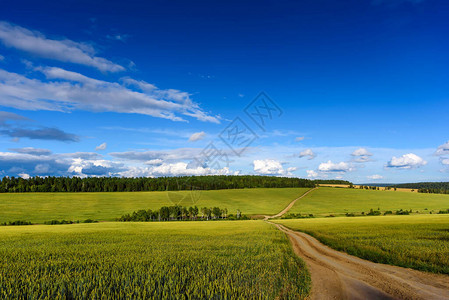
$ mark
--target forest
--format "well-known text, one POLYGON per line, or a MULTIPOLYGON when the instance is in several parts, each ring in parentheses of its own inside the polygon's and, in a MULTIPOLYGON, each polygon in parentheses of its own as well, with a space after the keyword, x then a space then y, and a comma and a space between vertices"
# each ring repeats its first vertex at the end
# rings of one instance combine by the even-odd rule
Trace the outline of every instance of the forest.
POLYGON ((419 194, 420 193, 434 193, 445 194, 449 194, 449 182, 421 182, 417 183, 413 183, 399 184, 393 186, 400 188, 405 188, 418 189, 419 194))
POLYGON ((218 176, 194 176, 172 177, 159 177, 155 178, 145 177, 132 178, 110 177, 88 177, 84 178, 76 177, 32 177, 27 179, 12 177, 3 177, 0 183, 0 193, 46 192, 120 192, 143 191, 166 191, 189 190, 209 190, 230 189, 253 188, 273 188, 314 187, 316 182, 312 180, 286 177, 259 176, 245 175, 240 176, 234 175, 228 176, 220 175, 218 176))

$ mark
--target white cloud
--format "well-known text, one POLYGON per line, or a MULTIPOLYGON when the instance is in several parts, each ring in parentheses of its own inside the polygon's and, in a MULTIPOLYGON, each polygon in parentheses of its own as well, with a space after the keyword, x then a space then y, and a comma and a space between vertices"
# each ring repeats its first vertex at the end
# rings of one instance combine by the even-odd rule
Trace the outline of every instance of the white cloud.
POLYGON ((344 162, 334 163, 330 160, 328 162, 322 163, 319 165, 318 170, 322 172, 345 172, 352 171, 353 169, 348 163, 344 162))
POLYGON ((447 158, 443 158, 439 161, 444 165, 449 165, 449 159, 447 158))
POLYGON ((206 135, 207 134, 203 131, 195 133, 194 133, 190 136, 189 141, 189 142, 193 142, 198 141, 204 139, 204 138, 206 135))
POLYGON ((307 177, 311 178, 315 178, 319 176, 319 175, 316 171, 312 170, 308 170, 306 171, 307 173, 307 177))
POLYGON ((112 72, 125 71, 124 67, 101 57, 95 56, 95 51, 91 45, 75 42, 67 39, 63 40, 56 40, 47 38, 41 33, 36 31, 32 31, 22 27, 5 22, 0 22, 0 40, 7 46, 39 56, 44 58, 73 63, 93 67, 104 72, 112 72))
POLYGON ((313 149, 307 149, 305 150, 301 152, 300 152, 299 156, 300 158, 304 157, 308 157, 309 160, 315 159, 316 155, 312 150, 313 149))
POLYGON ((377 180, 385 178, 381 175, 375 174, 373 175, 371 175, 367 176, 368 179, 377 180))
POLYGON ((372 156, 373 154, 369 152, 366 148, 361 148, 357 149, 350 155, 355 156, 372 156))
POLYGON ((0 55, 0 61, 3 61, 5 58, 3 55, 0 55))
POLYGON ((306 137, 296 137, 295 140, 297 142, 303 141, 305 138, 306 137))
POLYGON ((354 162, 364 163, 362 162, 367 162, 371 161, 371 158, 370 158, 373 154, 369 152, 366 148, 357 148, 351 155, 356 158, 353 159, 354 162))
MULTIPOLYGON (((45 68, 36 68, 36 70, 43 73, 49 81, 45 82, 38 79, 31 79, 15 73, 11 73, 0 69, 0 105, 25 110, 38 110, 61 111, 84 110, 96 112, 110 112, 143 114, 175 121, 186 121, 180 115, 192 117, 202 121, 219 123, 219 117, 209 115, 200 109, 198 104, 192 101, 188 93, 172 89, 163 90, 155 87, 150 91, 149 84, 140 81, 136 91, 116 82, 108 82, 94 79, 75 72, 68 71, 60 68, 47 67, 45 68)), ((133 84, 138 81, 127 78, 125 82, 133 84)))
POLYGON ((447 142, 443 144, 438 147, 435 153, 435 155, 440 156, 445 155, 449 155, 449 141, 447 141, 447 142))
POLYGON ((399 157, 392 157, 392 159, 387 163, 387 167, 391 168, 408 169, 419 168, 417 167, 423 166, 427 164, 427 162, 420 157, 415 154, 411 153, 409 153, 403 155, 399 157))
POLYGON ((153 160, 149 160, 144 163, 147 165, 159 165, 163 163, 163 160, 161 159, 151 159, 153 160))
POLYGON ((21 178, 25 179, 29 179, 30 177, 30 175, 25 173, 20 173, 18 174, 21 178))
POLYGON ((150 177, 165 176, 194 176, 205 175, 238 175, 238 172, 233 172, 227 167, 220 169, 216 169, 201 167, 190 168, 188 164, 184 162, 178 162, 176 163, 165 163, 158 166, 146 167, 147 168, 137 167, 130 167, 126 170, 118 173, 120 176, 129 177, 137 177, 146 176, 150 177))
POLYGON ((105 150, 107 147, 107 143, 103 143, 99 145, 95 148, 95 151, 105 150))
POLYGON ((292 176, 292 172, 297 170, 297 168, 295 167, 290 167, 286 169, 284 169, 282 163, 276 160, 270 159, 265 159, 263 160, 254 160, 253 163, 254 167, 254 171, 258 174, 263 175, 283 175, 292 176))

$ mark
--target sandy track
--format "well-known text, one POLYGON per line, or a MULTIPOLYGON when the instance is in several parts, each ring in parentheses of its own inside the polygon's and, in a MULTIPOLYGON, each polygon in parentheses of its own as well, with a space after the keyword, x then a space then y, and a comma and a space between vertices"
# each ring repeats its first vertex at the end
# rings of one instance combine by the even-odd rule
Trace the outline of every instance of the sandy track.
MULTIPOLYGON (((295 253, 305 261, 311 274, 312 284, 311 299, 449 299, 449 276, 426 273, 415 270, 370 262, 327 247, 311 236, 301 232, 296 232, 281 225, 269 222, 288 235, 292 243, 295 253)), ((299 200, 316 189, 312 189, 293 201, 281 212, 274 216, 266 216, 264 220, 282 216, 299 200)))
POLYGON ((322 244, 314 238, 304 233, 294 231, 275 223, 276 227, 287 234, 292 242, 295 251, 306 263, 312 276, 312 286, 311 299, 449 299, 449 276, 426 273, 410 269, 370 262, 332 249, 322 244))
POLYGON ((264 219, 265 221, 272 218, 276 218, 281 216, 283 215, 291 209, 296 202, 300 199, 304 197, 313 191, 317 189, 318 188, 314 188, 310 190, 309 190, 299 197, 294 200, 283 210, 279 213, 275 215, 271 216, 265 216, 264 219))

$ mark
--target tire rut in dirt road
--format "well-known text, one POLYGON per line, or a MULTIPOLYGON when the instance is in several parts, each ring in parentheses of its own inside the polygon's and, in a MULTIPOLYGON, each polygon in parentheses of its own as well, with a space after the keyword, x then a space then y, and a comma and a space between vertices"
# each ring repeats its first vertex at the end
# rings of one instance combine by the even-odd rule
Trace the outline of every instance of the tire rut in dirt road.
POLYGON ((432 274, 404 268, 370 262, 332 249, 322 244, 314 238, 304 233, 291 230, 279 224, 271 223, 289 236, 295 251, 306 263, 311 274, 312 280, 312 286, 311 299, 449 299, 449 276, 445 275, 432 274))

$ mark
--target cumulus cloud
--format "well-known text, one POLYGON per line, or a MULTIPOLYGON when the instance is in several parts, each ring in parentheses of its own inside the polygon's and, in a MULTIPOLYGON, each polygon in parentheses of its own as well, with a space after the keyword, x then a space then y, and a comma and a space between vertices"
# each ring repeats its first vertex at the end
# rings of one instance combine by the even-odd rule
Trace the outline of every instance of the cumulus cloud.
POLYGON ((18 174, 21 178, 25 179, 29 179, 30 177, 30 175, 25 173, 20 173, 18 174))
POLYGON ((434 154, 438 156, 449 155, 449 141, 447 141, 447 142, 439 146, 434 154))
POLYGON ((367 176, 368 179, 377 180, 385 178, 381 175, 375 174, 373 175, 371 175, 367 176))
POLYGON ((305 150, 301 152, 300 151, 299 157, 301 158, 306 157, 310 160, 314 159, 316 156, 316 154, 311 150, 313 149, 307 149, 305 150))
POLYGON ((95 151, 99 151, 104 150, 107 148, 107 143, 103 143, 99 145, 95 148, 95 151))
POLYGON ((371 157, 373 154, 369 152, 366 148, 358 148, 351 154, 354 158, 353 161, 363 163, 361 162, 366 162, 371 161, 371 157))
POLYGON ((444 165, 449 165, 449 159, 445 158, 443 158, 439 161, 444 165))
POLYGON ((354 169, 346 162, 333 163, 330 159, 328 162, 321 163, 318 168, 319 171, 322 172, 346 172, 351 171, 354 169))
POLYGON ((188 164, 184 162, 177 162, 175 163, 164 163, 160 165, 142 168, 143 167, 131 167, 126 170, 118 173, 120 176, 131 177, 135 177, 146 176, 150 177, 169 176, 189 176, 212 175, 238 175, 238 172, 233 172, 227 167, 219 169, 215 169, 211 168, 198 166, 193 168, 188 164))
POLYGON ((254 167, 254 171, 258 174, 263 175, 284 175, 291 176, 292 174, 291 172, 295 171, 298 169, 295 167, 290 167, 286 169, 285 170, 282 164, 282 163, 276 160, 270 159, 267 159, 263 160, 254 160, 253 163, 254 167))
POLYGON ((110 82, 94 79, 75 72, 53 67, 40 67, 35 70, 44 74, 48 78, 45 82, 38 79, 34 79, 0 69, 0 105, 25 110, 37 110, 60 111, 66 112, 76 110, 83 110, 97 112, 135 113, 177 121, 187 121, 179 115, 188 116, 204 122, 220 123, 218 116, 212 116, 202 110, 199 105, 191 100, 188 93, 172 89, 162 90, 150 84, 128 78, 123 79, 122 84, 115 82, 110 82), (128 87, 133 86, 134 90, 128 87))
POLYGON ((306 171, 307 173, 307 177, 311 178, 315 178, 319 176, 319 175, 316 171, 312 170, 308 170, 306 171))
POLYGON ((387 163, 387 167, 389 168, 408 169, 418 168, 427 164, 427 162, 420 157, 415 154, 411 153, 409 153, 403 155, 399 157, 392 157, 392 159, 387 163))
POLYGON ((95 56, 95 49, 88 44, 76 42, 66 39, 57 40, 48 38, 40 32, 31 30, 5 22, 0 22, 0 40, 4 45, 45 58, 55 60, 83 65, 93 67, 104 72, 112 72, 125 71, 124 67, 101 57, 95 56))
POLYGON ((189 142, 193 142, 198 141, 204 139, 204 138, 206 135, 207 134, 203 131, 195 133, 194 133, 190 136, 189 141, 189 142))

